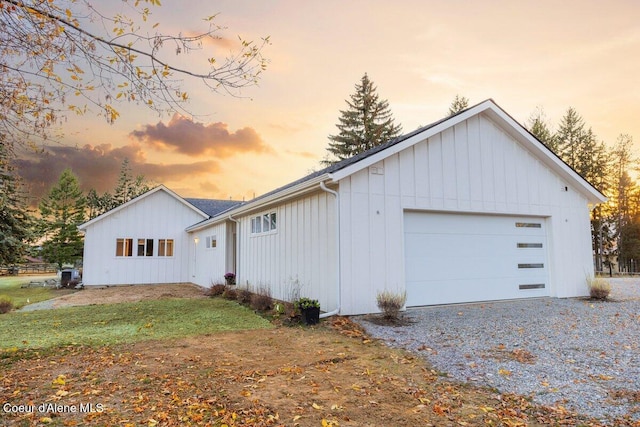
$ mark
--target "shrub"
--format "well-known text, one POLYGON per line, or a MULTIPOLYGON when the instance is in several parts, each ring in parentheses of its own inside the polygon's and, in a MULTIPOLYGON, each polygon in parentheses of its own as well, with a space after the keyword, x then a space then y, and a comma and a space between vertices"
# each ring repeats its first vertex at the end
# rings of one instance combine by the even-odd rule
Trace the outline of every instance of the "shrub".
POLYGON ((226 289, 226 285, 222 284, 212 284, 210 288, 207 290, 206 295, 212 297, 218 296, 223 294, 224 293, 226 289))
POLYGON ((405 304, 406 300, 406 292, 399 293, 395 293, 388 291, 384 291, 377 294, 377 306, 383 313, 384 318, 390 320, 397 320, 399 315, 400 311, 405 304))
POLYGON ((0 314, 4 314, 14 309, 14 305, 12 301, 9 297, 4 296, 0 296, 0 314))
POLYGON ((320 308, 320 304, 319 304, 318 300, 302 297, 296 301, 295 305, 299 310, 303 310, 309 308, 320 308))
POLYGON ((222 294, 222 297, 229 300, 236 300, 237 298, 237 293, 235 289, 228 287, 230 288, 226 288, 222 294))
POLYGON ((592 277, 594 278, 588 278, 587 280, 590 296, 593 299, 602 300, 606 300, 611 292, 611 286, 606 280, 599 278, 592 277))
POLYGON ((270 292, 270 289, 261 287, 259 288, 257 293, 252 295, 251 300, 251 306, 254 310, 261 311, 266 311, 272 308, 273 303, 270 292))
POLYGON ((253 294, 247 289, 238 289, 237 292, 237 301, 241 304, 245 305, 249 305, 251 303, 252 297, 253 294))

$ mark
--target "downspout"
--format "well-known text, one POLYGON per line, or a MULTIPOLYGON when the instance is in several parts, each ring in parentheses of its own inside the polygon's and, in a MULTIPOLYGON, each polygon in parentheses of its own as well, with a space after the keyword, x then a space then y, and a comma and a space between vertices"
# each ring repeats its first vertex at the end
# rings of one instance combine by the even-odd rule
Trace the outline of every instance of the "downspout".
POLYGON ((235 249, 236 253, 234 254, 235 260, 235 264, 236 284, 239 283, 238 277, 238 273, 240 269, 240 259, 239 255, 240 241, 240 222, 232 217, 233 216, 229 215, 228 219, 236 224, 236 240, 235 249))
POLYGON ((339 193, 326 187, 325 182, 320 182, 320 188, 324 191, 334 195, 336 202, 336 219, 337 223, 336 230, 337 262, 337 308, 333 311, 324 313, 320 315, 320 318, 324 318, 332 316, 337 314, 340 312, 341 304, 341 266, 340 233, 340 206, 339 193))

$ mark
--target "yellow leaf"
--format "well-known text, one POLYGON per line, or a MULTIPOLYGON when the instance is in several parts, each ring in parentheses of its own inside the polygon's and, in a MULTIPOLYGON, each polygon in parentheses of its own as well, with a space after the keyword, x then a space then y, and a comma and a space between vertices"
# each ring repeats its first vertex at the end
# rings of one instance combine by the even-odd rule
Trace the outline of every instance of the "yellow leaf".
POLYGON ((52 418, 48 417, 42 417, 38 420, 42 423, 51 423, 53 421, 52 418))
POLYGON ((297 416, 294 416, 293 420, 294 422, 300 419, 302 417, 299 415, 295 415, 297 416))
POLYGON ((66 379, 65 375, 61 375, 63 374, 60 375, 52 381, 52 385, 58 385, 63 386, 66 384, 65 377, 66 379))
POLYGON ((153 419, 151 417, 148 421, 147 425, 150 427, 153 427, 157 425, 158 423, 159 422, 153 419))
POLYGON ((322 408, 322 406, 318 405, 314 402, 312 405, 313 408, 317 410, 321 410, 322 408))
POLYGON ((71 19, 72 15, 72 13, 70 9, 66 9, 65 12, 68 19, 71 19))
POLYGON ((499 369, 498 373, 501 375, 505 376, 509 376, 513 373, 511 371, 504 369, 499 369))
POLYGON ((64 390, 58 390, 56 393, 57 396, 66 396, 70 393, 68 391, 64 390))

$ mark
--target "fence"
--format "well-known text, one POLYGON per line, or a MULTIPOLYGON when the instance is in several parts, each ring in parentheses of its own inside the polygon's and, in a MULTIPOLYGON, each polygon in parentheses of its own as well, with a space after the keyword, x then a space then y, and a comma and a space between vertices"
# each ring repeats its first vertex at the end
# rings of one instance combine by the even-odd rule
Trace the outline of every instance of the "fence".
POLYGON ((31 263, 27 264, 18 264, 10 266, 0 266, 0 276, 8 275, 31 274, 35 274, 56 273, 58 269, 57 264, 43 263, 31 263))

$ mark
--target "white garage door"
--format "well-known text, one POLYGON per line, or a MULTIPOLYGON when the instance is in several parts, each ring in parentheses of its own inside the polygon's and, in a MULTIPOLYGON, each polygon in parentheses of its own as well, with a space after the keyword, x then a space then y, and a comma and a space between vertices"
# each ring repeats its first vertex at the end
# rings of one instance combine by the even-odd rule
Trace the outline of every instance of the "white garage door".
POLYGON ((405 212, 404 218, 405 234, 405 264, 407 299, 407 306, 429 305, 545 296, 549 296, 547 250, 545 222, 543 218, 415 212, 405 212))

